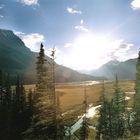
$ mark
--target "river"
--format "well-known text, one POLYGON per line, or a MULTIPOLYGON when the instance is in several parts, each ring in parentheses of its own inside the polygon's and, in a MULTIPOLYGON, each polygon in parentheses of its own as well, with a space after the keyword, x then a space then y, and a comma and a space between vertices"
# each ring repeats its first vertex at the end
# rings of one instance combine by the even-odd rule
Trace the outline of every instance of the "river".
MULTIPOLYGON (((90 106, 87 112, 86 117, 88 118, 92 118, 96 115, 97 111, 97 109, 101 107, 101 105, 97 105, 99 106, 90 106)), ((80 116, 78 121, 71 127, 71 134, 72 134, 81 127, 82 121, 83 123, 83 118, 85 115, 85 114, 81 116, 80 116)), ((91 125, 90 127, 92 127, 91 125)))
MULTIPOLYGON (((86 116, 87 118, 91 118, 95 117, 96 114, 99 107, 100 109, 101 105, 95 106, 89 105, 89 110, 88 108, 86 116)), ((81 127, 82 121, 83 123, 83 119, 85 115, 85 114, 81 116, 80 116, 78 121, 71 127, 71 134, 72 134, 81 127)), ((131 98, 126 96, 125 100, 131 100, 129 99, 131 98)), ((89 126, 91 128, 95 128, 93 126, 89 126)))
POLYGON ((98 84, 101 82, 99 81, 84 81, 80 82, 75 82, 61 83, 56 83, 56 85, 63 85, 76 86, 87 86, 91 85, 98 84))

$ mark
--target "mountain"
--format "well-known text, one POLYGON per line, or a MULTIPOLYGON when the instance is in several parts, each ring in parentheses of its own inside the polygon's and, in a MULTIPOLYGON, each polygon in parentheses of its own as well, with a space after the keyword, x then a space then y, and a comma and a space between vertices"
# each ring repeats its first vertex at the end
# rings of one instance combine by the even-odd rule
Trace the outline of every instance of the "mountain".
POLYGON ((26 47, 25 46, 21 39, 15 35, 14 34, 13 32, 8 30, 4 30, 0 29, 0 69, 7 72, 12 73, 21 73, 29 67, 32 62, 32 61, 35 56, 36 55, 32 52, 26 47))
POLYGON ((100 69, 90 71, 91 76, 92 75, 101 76, 106 76, 106 78, 110 79, 114 79, 116 74, 118 75, 119 79, 135 79, 136 69, 136 67, 137 59, 129 59, 129 60, 122 62, 120 62, 116 60, 111 61, 105 64, 99 68, 100 69))
MULTIPOLYGON (((12 31, 8 30, 0 29, 0 70, 5 71, 11 74, 12 75, 23 75, 24 79, 25 79, 25 83, 34 83, 36 79, 36 58, 38 54, 34 52, 33 52, 28 48, 25 45, 19 37, 15 35, 12 31)), ((76 81, 93 80, 99 80, 103 78, 91 76, 86 74, 82 74, 69 68, 63 66, 57 65, 56 70, 56 81, 59 82, 72 82, 76 81)), ((50 61, 52 60, 47 56, 46 55, 46 59, 50 61)))

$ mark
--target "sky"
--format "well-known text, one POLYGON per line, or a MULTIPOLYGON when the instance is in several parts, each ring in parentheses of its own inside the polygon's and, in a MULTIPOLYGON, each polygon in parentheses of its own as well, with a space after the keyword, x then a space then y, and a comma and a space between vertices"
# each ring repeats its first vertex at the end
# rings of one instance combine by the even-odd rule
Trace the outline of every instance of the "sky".
POLYGON ((55 61, 59 64, 72 68, 76 70, 90 70, 98 68, 104 64, 112 60, 124 61, 131 58, 136 58, 140 47, 140 0, 0 0, 0 28, 5 29, 9 29, 11 30, 22 39, 26 46, 32 50, 38 52, 40 47, 41 41, 44 45, 45 49, 45 52, 49 57, 51 53, 51 48, 56 47, 56 57, 55 61))

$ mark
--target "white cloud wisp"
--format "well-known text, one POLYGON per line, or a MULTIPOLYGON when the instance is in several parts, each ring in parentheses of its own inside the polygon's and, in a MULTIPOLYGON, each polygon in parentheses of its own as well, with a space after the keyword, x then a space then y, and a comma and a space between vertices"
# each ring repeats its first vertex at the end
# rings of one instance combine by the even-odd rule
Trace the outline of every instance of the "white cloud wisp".
POLYGON ((73 14, 82 14, 82 11, 73 9, 73 8, 68 7, 67 10, 68 13, 73 14))
POLYGON ((38 5, 38 3, 39 5, 38 0, 19 0, 17 1, 25 5, 29 6, 34 5, 38 5))
POLYGON ((73 27, 77 30, 87 32, 89 31, 87 28, 82 25, 77 26, 73 27))
POLYGON ((19 36, 28 48, 32 49, 31 50, 36 52, 39 51, 39 47, 41 42, 45 42, 45 38, 42 34, 34 33, 27 34, 20 32, 15 32, 15 34, 19 36))

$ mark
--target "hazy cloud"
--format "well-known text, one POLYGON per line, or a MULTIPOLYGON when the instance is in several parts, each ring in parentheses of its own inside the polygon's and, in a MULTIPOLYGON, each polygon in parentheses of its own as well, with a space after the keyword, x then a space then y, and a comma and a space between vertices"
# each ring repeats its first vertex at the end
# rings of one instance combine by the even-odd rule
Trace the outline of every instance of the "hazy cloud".
POLYGON ((84 20, 82 18, 80 21, 80 25, 75 26, 74 28, 77 30, 85 32, 89 32, 88 27, 87 29, 84 25, 84 20))
POLYGON ((73 44, 71 43, 66 43, 64 46, 64 48, 69 48, 73 46, 73 44))
POLYGON ((120 43, 119 49, 124 49, 122 50, 126 49, 124 50, 129 50, 130 48, 134 46, 134 44, 130 43, 121 42, 123 43, 121 45, 120 43))
POLYGON ((28 48, 29 48, 33 51, 38 51, 39 49, 40 44, 41 42, 45 42, 45 38, 42 34, 34 33, 27 34, 20 32, 15 32, 15 34, 19 36, 28 48))
POLYGON ((116 40, 114 44, 112 45, 114 45, 112 51, 110 47, 110 51, 108 55, 112 61, 112 59, 116 59, 120 61, 124 61, 132 57, 130 53, 129 55, 129 51, 130 51, 133 46, 134 48, 134 44, 125 42, 122 40, 116 40))
POLYGON ((132 8, 135 10, 140 9, 140 0, 133 0, 131 3, 132 8))
POLYGON ((73 14, 82 14, 82 11, 73 9, 73 8, 68 7, 67 9, 68 13, 73 14))
POLYGON ((0 9, 3 9, 5 5, 3 4, 1 4, 0 7, 0 9))
POLYGON ((84 20, 82 19, 81 18, 80 24, 83 25, 84 24, 84 20))
MULTIPOLYGON (((86 35, 78 38, 72 43, 74 44, 68 43, 66 43, 64 47, 66 48, 70 48, 68 49, 69 51, 67 52, 66 50, 63 58, 64 64, 70 67, 74 67, 74 69, 92 69, 97 68, 106 63, 112 60, 124 61, 129 59, 131 58, 135 58, 134 52, 132 52, 134 45, 134 44, 127 42, 123 40, 110 40, 103 38, 96 38, 96 36, 86 35), (78 54, 78 58, 77 56, 78 54), (91 60, 93 61, 90 61, 91 60)), ((88 32, 87 34, 89 34, 88 32)))
POLYGON ((82 25, 78 25, 80 26, 75 26, 75 29, 81 31, 88 32, 89 30, 85 27, 82 25))
POLYGON ((40 0, 18 0, 18 2, 22 2, 21 3, 26 5, 29 6, 34 5, 38 5, 39 4, 38 1, 40 0))
POLYGON ((0 15, 0 18, 4 18, 4 16, 2 15, 0 15))

